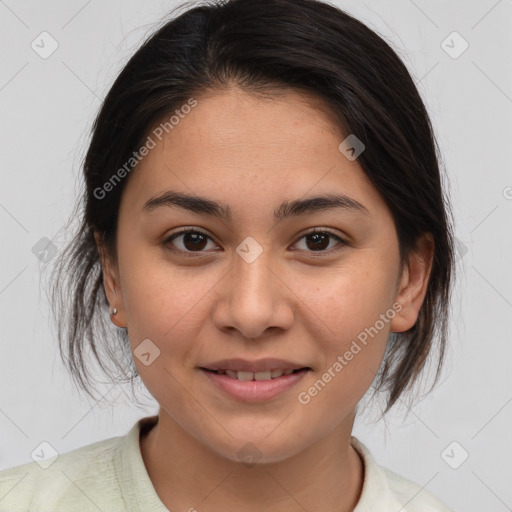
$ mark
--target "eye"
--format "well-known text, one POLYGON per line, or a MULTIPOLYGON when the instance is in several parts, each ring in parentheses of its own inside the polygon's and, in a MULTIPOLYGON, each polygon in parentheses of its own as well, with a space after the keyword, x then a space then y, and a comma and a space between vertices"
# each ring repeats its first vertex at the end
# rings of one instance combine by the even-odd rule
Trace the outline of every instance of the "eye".
MULTIPOLYGON (((163 246, 175 252, 184 254, 198 252, 196 253, 209 252, 204 250, 208 244, 208 240, 213 241, 210 236, 203 232, 196 229, 184 229, 172 235, 162 242, 163 246)), ((306 245, 306 249, 300 248, 298 250, 304 250, 308 252, 325 252, 329 253, 340 249, 344 246, 348 245, 342 238, 328 230, 320 228, 315 228, 301 237, 299 241, 305 239, 306 245), (330 243, 329 239, 335 239, 341 247, 335 248, 329 247, 330 243)), ((218 246, 214 243, 214 248, 218 246)))
POLYGON ((301 237, 298 241, 305 239, 306 251, 309 252, 325 252, 329 253, 338 250, 344 246, 348 245, 342 238, 330 231, 322 228, 315 228, 301 237), (336 239, 341 247, 335 248, 332 247, 328 248, 330 244, 329 239, 336 239))
POLYGON ((213 240, 205 233, 194 229, 185 229, 172 235, 163 241, 162 245, 169 248, 174 252, 186 253, 195 252, 205 252, 203 250, 207 244, 208 239, 213 240), (179 239, 178 248, 170 247, 175 241, 179 239))

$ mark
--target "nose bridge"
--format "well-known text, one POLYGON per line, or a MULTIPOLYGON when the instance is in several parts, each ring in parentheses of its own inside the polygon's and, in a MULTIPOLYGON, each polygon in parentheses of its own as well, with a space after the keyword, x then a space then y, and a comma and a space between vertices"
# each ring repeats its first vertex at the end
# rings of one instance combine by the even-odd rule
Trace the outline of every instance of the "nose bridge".
POLYGON ((249 236, 237 247, 227 287, 216 310, 216 322, 219 328, 235 328, 248 338, 259 338, 268 327, 275 327, 288 328, 292 319, 292 315, 286 294, 286 287, 282 285, 272 269, 274 259, 270 248, 264 248, 249 236))
POLYGON ((248 247, 241 244, 237 250, 237 256, 233 261, 234 288, 238 295, 237 299, 242 302, 250 303, 255 300, 259 302, 260 306, 271 305, 274 286, 273 282, 276 278, 269 268, 272 263, 272 257, 270 249, 261 250, 257 255, 254 247, 249 247, 249 251, 245 253, 242 252, 248 247))

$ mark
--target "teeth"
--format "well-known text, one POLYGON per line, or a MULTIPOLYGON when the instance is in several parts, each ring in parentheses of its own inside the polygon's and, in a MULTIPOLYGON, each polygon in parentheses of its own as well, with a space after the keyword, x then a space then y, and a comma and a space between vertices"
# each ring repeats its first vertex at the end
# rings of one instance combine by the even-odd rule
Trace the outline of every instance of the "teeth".
POLYGON ((260 381, 264 381, 269 380, 293 373, 294 369, 281 370, 283 369, 274 369, 270 371, 255 372, 243 371, 235 371, 227 369, 228 370, 217 370, 217 374, 226 375, 233 379, 237 379, 241 381, 249 381, 253 380, 260 381))
POLYGON ((260 381, 266 380, 270 380, 271 378, 271 371, 263 371, 261 372, 256 372, 254 375, 255 380, 260 381))
POLYGON ((235 371, 229 370, 225 370, 225 373, 230 377, 234 379, 237 379, 237 372, 235 371))
POLYGON ((255 374, 251 372, 245 371, 239 371, 238 370, 237 375, 238 380, 244 381, 248 381, 253 380, 255 374))

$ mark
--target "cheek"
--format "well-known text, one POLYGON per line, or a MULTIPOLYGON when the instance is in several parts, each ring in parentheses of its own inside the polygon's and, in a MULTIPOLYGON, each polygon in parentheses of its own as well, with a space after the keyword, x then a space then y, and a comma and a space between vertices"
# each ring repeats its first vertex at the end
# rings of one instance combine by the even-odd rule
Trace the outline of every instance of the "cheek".
POLYGON ((370 263, 378 260, 368 252, 368 258, 360 257, 357 264, 347 266, 325 285, 308 290, 303 313, 315 318, 321 334, 314 338, 321 354, 321 366, 319 370, 325 377, 324 381, 333 382, 330 387, 338 392, 359 395, 365 392, 373 380, 383 359, 390 330, 390 324, 396 313, 393 307, 393 289, 396 277, 392 264, 385 267, 370 263))
MULTIPOLYGON (((304 283, 305 295, 304 303, 315 313, 328 332, 341 343, 356 337, 367 328, 373 327, 382 314, 392 310, 395 273, 394 268, 371 264, 376 260, 368 254, 366 259, 362 256, 351 265, 347 265, 338 272, 334 271, 321 286, 308 287, 306 279, 304 283)), ((385 327, 389 330, 389 321, 385 327)), ((379 322, 379 330, 383 329, 379 322)))
POLYGON ((129 331, 129 338, 134 361, 141 380, 148 391, 169 416, 185 430, 199 438, 214 439, 218 434, 206 414, 199 395, 191 390, 192 368, 197 364, 200 347, 197 343, 209 311, 208 293, 212 287, 212 283, 189 275, 184 275, 182 271, 173 272, 159 263, 148 264, 148 272, 141 272, 140 259, 130 275, 129 285, 126 286, 127 298, 126 306, 129 331), (150 364, 146 364, 142 356, 145 352, 150 354, 150 364), (157 355, 153 358, 153 352, 157 355))
POLYGON ((338 423, 340 418, 347 416, 365 394, 375 378, 384 357, 390 328, 390 323, 394 311, 390 306, 386 287, 379 289, 374 286, 370 292, 361 288, 357 294, 341 293, 352 289, 346 282, 340 281, 331 294, 325 296, 322 310, 325 315, 322 319, 329 328, 322 331, 326 334, 315 339, 319 355, 319 366, 310 380, 298 390, 297 399, 309 413, 304 419, 307 423, 312 417, 323 417, 323 427, 327 429, 334 428, 338 423))
POLYGON ((187 410, 186 396, 183 392, 183 386, 189 377, 188 373, 197 361, 197 353, 199 349, 195 341, 208 313, 208 294, 212 286, 205 273, 204 279, 197 275, 192 268, 186 270, 173 268, 160 254, 159 258, 146 252, 138 253, 134 251, 119 263, 120 271, 125 278, 122 284, 123 292, 123 300, 128 325, 129 339, 134 361, 141 379, 148 390, 160 404, 173 404, 172 408, 175 412, 187 410), (150 354, 145 360, 144 354, 150 354))
POLYGON ((205 318, 212 306, 210 297, 216 281, 220 277, 198 267, 174 267, 167 261, 159 248, 149 251, 138 251, 125 252, 125 258, 119 261, 120 272, 122 276, 123 302, 127 319, 131 345, 133 350, 143 339, 151 339, 163 352, 172 357, 189 349, 183 340, 194 339, 205 323, 205 318))

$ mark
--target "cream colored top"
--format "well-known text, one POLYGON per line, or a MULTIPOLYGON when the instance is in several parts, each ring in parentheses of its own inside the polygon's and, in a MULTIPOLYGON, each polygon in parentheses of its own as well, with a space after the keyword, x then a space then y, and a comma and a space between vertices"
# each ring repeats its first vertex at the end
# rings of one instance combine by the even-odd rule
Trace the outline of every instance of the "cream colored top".
MULTIPOLYGON (((10 512, 170 512, 160 500, 152 484, 142 459, 139 442, 141 429, 151 428, 159 416, 150 416, 138 420, 126 435, 107 439, 61 454, 44 470, 45 461, 32 462, 0 471, 0 512, 10 512)), ((428 491, 387 469, 377 465, 367 448, 353 436, 350 442, 361 456, 364 463, 365 473, 362 494, 354 512, 452 512, 428 491)))

